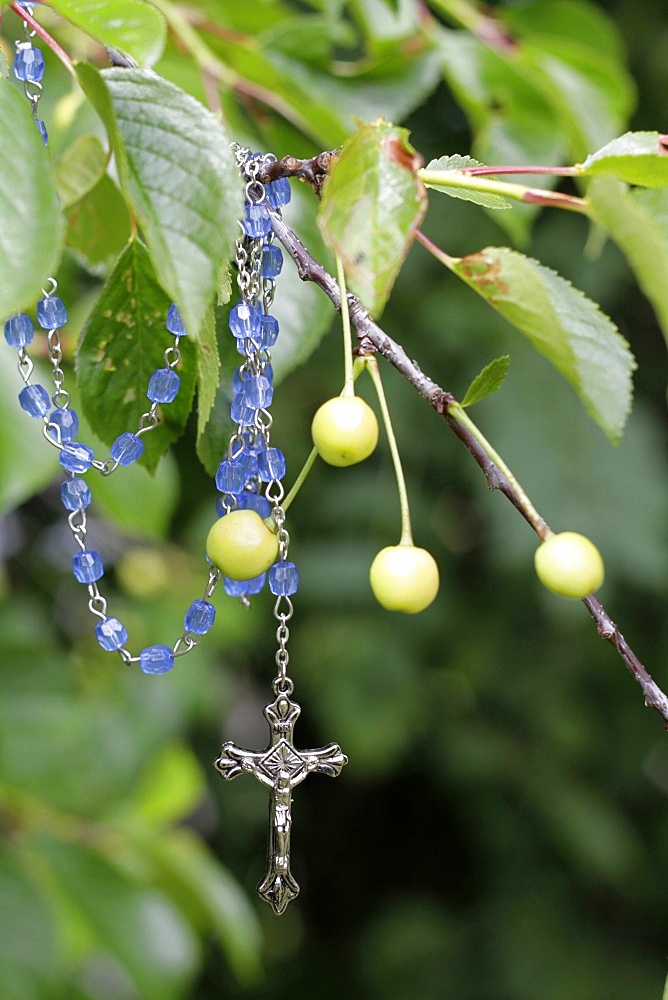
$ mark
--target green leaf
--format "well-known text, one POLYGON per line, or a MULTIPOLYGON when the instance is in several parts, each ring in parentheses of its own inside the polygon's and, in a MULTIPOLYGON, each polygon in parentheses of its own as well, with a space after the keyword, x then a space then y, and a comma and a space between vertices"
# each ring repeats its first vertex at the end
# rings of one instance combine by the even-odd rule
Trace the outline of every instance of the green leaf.
POLYGON ((152 66, 161 56, 166 41, 166 24, 163 16, 153 5, 142 0, 83 0, 50 0, 49 5, 66 19, 105 46, 117 49, 136 60, 141 65, 152 66))
MULTIPOLYGON (((83 410, 95 434, 108 446, 121 433, 138 426, 139 417, 151 406, 146 395, 149 378, 156 369, 164 367, 163 352, 174 340, 166 331, 165 320, 170 301, 157 282, 149 253, 138 240, 132 240, 122 254, 85 326, 77 357, 77 365, 83 410)), ((183 367, 179 371, 181 382, 179 393, 173 402, 161 407, 161 422, 157 428, 144 436, 145 451, 140 461, 152 472, 173 441, 181 435, 191 409, 196 377, 195 345, 191 338, 182 338, 179 348, 183 356, 183 367)))
POLYGON ((668 341, 668 283, 665 278, 668 273, 668 192, 657 189, 640 189, 631 193, 626 185, 611 178, 597 178, 590 186, 588 194, 594 219, 603 226, 625 255, 642 290, 654 307, 665 336, 668 341))
POLYGON ((122 180, 123 188, 128 185, 128 163, 120 132, 118 128, 111 98, 109 91, 99 71, 89 63, 82 62, 75 64, 75 70, 79 84, 95 110, 104 124, 115 159, 118 172, 122 180))
POLYGON ((111 95, 129 166, 127 194, 142 225, 160 283, 179 305, 188 330, 196 336, 207 308, 216 292, 220 268, 230 258, 238 232, 238 222, 243 210, 243 187, 227 137, 216 118, 194 99, 170 83, 134 70, 117 69, 103 72, 103 76, 111 95))
POLYGON ((151 828, 160 828, 187 817, 202 799, 206 786, 199 763, 190 748, 183 744, 170 744, 163 747, 151 760, 147 768, 139 779, 127 804, 132 818, 136 817, 151 828))
POLYGON ((198 411, 197 434, 198 440, 203 433, 213 410, 220 382, 220 359, 218 350, 214 311, 212 307, 207 314, 201 327, 197 345, 198 397, 198 411))
MULTIPOLYGON (((511 203, 505 197, 491 193, 481 192, 467 189, 463 187, 455 187, 448 185, 446 177, 442 182, 435 182, 433 177, 429 182, 425 182, 425 186, 461 200, 469 201, 490 209, 508 209, 512 207, 511 203)), ((430 161, 425 169, 430 172, 451 172, 458 176, 462 176, 461 171, 466 167, 479 166, 479 161, 469 156, 454 154, 430 161)), ((491 174, 484 177, 488 180, 497 180, 498 178, 491 174)))
POLYGON ((189 95, 156 75, 136 70, 119 69, 105 70, 101 77, 89 68, 77 68, 81 84, 104 121, 116 159, 123 190, 141 226, 159 282, 170 297, 179 304, 187 330, 195 337, 216 291, 221 267, 230 259, 243 209, 243 188, 226 135, 215 117, 189 95))
POLYGON ((83 197, 98 183, 104 174, 109 156, 96 135, 87 134, 79 137, 65 152, 58 162, 55 169, 56 182, 62 207, 65 209, 83 197))
POLYGON ((307 95, 311 107, 309 111, 322 129, 326 121, 318 110, 324 106, 329 109, 329 115, 336 115, 338 123, 338 137, 329 126, 327 134, 331 137, 330 147, 341 144, 359 120, 373 121, 380 115, 391 121, 404 120, 437 87, 440 76, 440 55, 421 41, 414 49, 408 45, 400 54, 393 43, 376 54, 347 64, 345 75, 331 73, 331 59, 327 59, 320 65, 314 65, 306 54, 312 52, 312 48, 305 49, 303 42, 301 59, 277 50, 272 39, 266 55, 273 65, 281 68, 291 81, 291 86, 298 84, 303 98, 307 95))
POLYGON ((58 205, 56 190, 45 148, 33 121, 26 101, 10 83, 0 81, 0 135, 11 136, 11 142, 3 141, 0 145, 0 217, 2 224, 0 235, 0 319, 4 319, 24 308, 36 298, 59 262, 64 238, 64 221, 58 205))
POLYGON ((534 2, 518 5, 506 6, 500 11, 504 21, 515 37, 546 40, 558 38, 574 44, 584 44, 616 61, 622 61, 624 57, 624 42, 612 19, 601 10, 590 3, 579 0, 534 0, 534 2))
POLYGON ((378 316, 384 305, 426 209, 425 189, 415 174, 421 162, 408 142, 408 131, 379 120, 374 124, 362 124, 344 146, 333 164, 323 192, 318 221, 325 242, 341 256, 350 288, 373 314, 378 316))
POLYGON ((503 383, 509 368, 510 358, 507 354, 494 360, 479 373, 471 383, 461 403, 464 407, 472 405, 498 390, 503 383))
POLYGON ((553 271, 534 260, 507 248, 488 247, 479 252, 451 262, 451 269, 529 339, 537 350, 545 356, 575 388, 588 412, 613 442, 620 438, 631 405, 632 389, 631 374, 635 367, 635 362, 626 342, 610 319, 602 313, 596 304, 553 271))
POLYGON ((40 848, 50 867, 51 878, 60 888, 86 925, 98 948, 112 955, 132 979, 138 995, 147 1000, 181 1000, 195 971, 199 956, 196 938, 184 917, 164 893, 131 880, 108 862, 101 854, 81 844, 60 842, 45 837, 40 842, 40 848))
POLYGON ((126 203, 118 188, 107 174, 103 174, 98 183, 66 211, 68 226, 66 237, 67 246, 82 260, 87 268, 96 273, 117 260, 131 236, 131 220, 126 203))
POLYGON ((203 927, 207 933, 213 930, 235 975, 244 984, 254 983, 260 978, 262 937, 258 918, 244 891, 224 867, 220 865, 193 833, 184 827, 159 837, 143 840, 139 846, 161 871, 164 890, 172 895, 197 924, 203 927))
POLYGON ((296 63, 288 58, 282 58, 280 53, 272 53, 245 39, 239 43, 233 36, 221 37, 222 33, 215 37, 207 37, 208 44, 224 65, 227 74, 234 70, 234 79, 251 83, 252 93, 287 120, 291 122, 321 148, 335 147, 345 140, 347 124, 343 120, 336 105, 329 101, 326 93, 320 93, 297 78, 296 63))
POLYGON ((656 132, 628 132, 609 143, 588 157, 579 167, 587 175, 611 175, 628 183, 648 187, 668 186, 668 138, 656 132))
POLYGON ((631 110, 633 89, 631 82, 619 62, 602 59, 599 54, 587 46, 566 42, 551 46, 553 52, 536 52, 532 49, 527 52, 528 62, 533 57, 537 69, 552 91, 552 103, 561 117, 563 134, 569 139, 570 159, 574 159, 618 133, 625 125, 631 110))
POLYGON ((222 458, 226 452, 230 437, 234 433, 235 425, 231 422, 230 407, 232 400, 231 382, 232 374, 240 359, 235 346, 230 342, 227 312, 220 309, 215 309, 218 348, 220 352, 222 374, 206 422, 198 420, 198 435, 196 447, 198 458, 209 475, 214 475, 222 458))
POLYGON ((634 88, 624 64, 623 39, 610 18, 590 5, 572 0, 549 0, 503 9, 502 17, 517 45, 513 49, 511 58, 521 64, 525 73, 532 76, 536 87, 541 90, 552 106, 551 122, 568 140, 571 161, 610 139, 622 129, 633 106, 634 88))

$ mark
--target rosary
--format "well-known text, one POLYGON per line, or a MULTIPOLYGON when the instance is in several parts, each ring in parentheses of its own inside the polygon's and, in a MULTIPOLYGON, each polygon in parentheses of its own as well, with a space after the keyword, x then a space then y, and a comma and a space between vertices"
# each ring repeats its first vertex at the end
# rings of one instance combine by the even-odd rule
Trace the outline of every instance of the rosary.
MULTIPOLYGON (((259 155, 233 143, 238 168, 245 183, 245 211, 235 255, 239 301, 230 311, 229 326, 242 361, 233 375, 231 415, 235 428, 216 474, 218 518, 206 539, 208 573, 202 597, 193 601, 184 614, 184 630, 172 646, 155 643, 134 654, 127 649, 128 633, 121 621, 108 612, 108 604, 98 585, 105 571, 99 552, 88 546, 86 510, 93 500, 87 474, 111 475, 139 460, 144 450, 143 436, 159 426, 161 407, 169 405, 179 392, 180 340, 187 335, 177 304, 170 305, 165 327, 171 339, 163 354, 163 365, 151 374, 145 393, 149 402, 134 431, 123 432, 111 445, 109 457, 100 458, 78 437, 79 422, 66 388, 60 332, 68 320, 54 277, 36 305, 37 324, 46 335, 51 384, 49 388, 33 381, 34 366, 27 351, 36 334, 31 318, 23 313, 10 317, 3 327, 7 343, 18 352, 17 370, 24 384, 17 399, 27 415, 42 421, 44 440, 58 451, 65 477, 60 494, 75 548, 71 566, 76 580, 86 586, 98 644, 106 651, 117 652, 125 666, 138 663, 143 673, 160 675, 174 668, 176 658, 191 652, 214 625, 216 610, 211 600, 221 580, 226 593, 246 603, 267 584, 276 599, 273 613, 278 624, 272 701, 263 709, 271 734, 268 748, 253 752, 226 741, 214 765, 226 781, 247 772, 270 789, 270 822, 267 869, 257 892, 280 915, 300 889, 290 869, 290 849, 292 789, 314 771, 336 778, 348 759, 337 744, 306 750, 296 749, 293 731, 301 709, 292 698, 293 682, 288 673, 288 624, 293 614, 292 598, 299 586, 298 569, 288 558, 289 538, 283 510, 285 461, 282 451, 271 444, 273 381, 271 352, 279 333, 278 322, 270 313, 282 260, 281 249, 273 244, 270 208, 279 213, 290 197, 290 183, 284 178, 264 184, 257 179, 259 168, 276 159, 270 154, 259 155)), ((33 33, 24 21, 25 40, 17 42, 13 73, 22 84, 43 142, 48 145, 47 128, 36 112, 42 95, 43 55, 32 43, 33 33)))

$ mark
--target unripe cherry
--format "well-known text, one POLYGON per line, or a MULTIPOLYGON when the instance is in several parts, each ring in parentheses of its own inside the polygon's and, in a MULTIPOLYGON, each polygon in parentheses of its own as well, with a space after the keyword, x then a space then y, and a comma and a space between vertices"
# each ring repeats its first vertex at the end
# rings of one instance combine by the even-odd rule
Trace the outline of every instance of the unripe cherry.
POLYGON ((225 576, 235 580, 252 579, 267 570, 276 559, 278 552, 278 539, 256 511, 249 509, 232 510, 214 523, 207 537, 206 546, 207 555, 211 561, 225 576))
POLYGON ((356 396, 339 396, 328 400, 319 407, 312 421, 312 438, 319 455, 328 463, 335 466, 343 467, 355 464, 367 458, 375 449, 378 439, 378 423, 375 413, 364 400, 356 396))
POLYGON ((382 549, 373 560, 370 570, 370 581, 373 592, 379 603, 388 610, 397 611, 413 614, 422 611, 432 603, 438 593, 439 583, 439 573, 437 564, 432 555, 424 549, 411 545, 400 544, 382 549))
POLYGON ((560 595, 571 598, 582 598, 600 587, 603 583, 605 574, 603 561, 597 548, 588 538, 580 534, 568 531, 549 536, 536 550, 534 558, 535 566, 538 577, 547 588, 560 595))

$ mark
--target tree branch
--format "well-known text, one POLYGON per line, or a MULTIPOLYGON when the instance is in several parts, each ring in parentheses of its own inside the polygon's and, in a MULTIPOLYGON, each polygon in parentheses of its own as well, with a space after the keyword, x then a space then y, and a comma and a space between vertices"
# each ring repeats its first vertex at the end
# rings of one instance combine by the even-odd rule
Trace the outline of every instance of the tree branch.
MULTIPOLYGON (((461 408, 452 394, 446 391, 421 371, 417 363, 409 358, 401 345, 394 341, 370 316, 355 296, 347 294, 351 323, 357 334, 359 343, 357 354, 379 353, 397 370, 445 421, 465 446, 481 469, 491 490, 500 490, 542 539, 550 533, 550 527, 537 512, 516 479, 477 430, 473 434, 468 418, 465 424, 456 417, 461 408)), ((592 594, 582 600, 597 626, 598 634, 615 648, 630 671, 642 688, 646 705, 659 711, 668 730, 668 697, 653 680, 602 605, 592 594)), ((337 310, 341 307, 339 287, 335 278, 313 258, 296 235, 276 212, 271 211, 273 231, 295 262, 300 278, 317 284, 330 299, 337 310)))

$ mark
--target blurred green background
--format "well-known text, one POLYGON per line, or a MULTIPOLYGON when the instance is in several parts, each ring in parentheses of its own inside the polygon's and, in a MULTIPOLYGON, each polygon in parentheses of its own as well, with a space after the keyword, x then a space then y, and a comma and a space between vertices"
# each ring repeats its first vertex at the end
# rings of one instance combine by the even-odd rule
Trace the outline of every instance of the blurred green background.
MULTIPOLYGON (((292 862, 302 893, 280 920, 254 895, 263 870, 267 830, 267 793, 256 781, 221 782, 211 764, 223 739, 263 747, 275 644, 271 601, 262 594, 248 611, 219 595, 217 627, 199 649, 161 679, 136 675, 97 647, 82 590, 67 571, 71 542, 60 508, 57 469, 15 404, 13 355, 1 345, 0 446, 4 511, 0 534, 0 994, 8 1000, 193 1000, 351 997, 368 1000, 660 1000, 668 950, 668 748, 659 717, 644 710, 640 690, 610 646, 600 640, 584 608, 542 591, 532 571, 535 536, 502 496, 488 493, 478 468, 438 417, 391 369, 383 372, 409 485, 416 544, 429 548, 439 562, 443 587, 433 607, 417 617, 395 617, 375 605, 366 578, 374 552, 399 538, 398 504, 387 446, 358 468, 336 470, 318 463, 290 511, 291 553, 302 573, 290 643, 301 747, 338 741, 351 760, 336 783, 313 777, 295 793, 292 862)), ((382 323, 426 372, 459 397, 482 366, 500 354, 511 354, 509 379, 473 415, 553 528, 588 533, 604 553, 608 576, 600 597, 660 686, 668 686, 667 632, 665 346, 653 314, 613 246, 594 254, 585 222, 556 214, 538 219, 528 250, 600 302, 628 338, 639 361, 635 407, 621 446, 613 449, 586 416, 572 391, 516 334, 419 248, 412 249, 382 323)), ((89 537, 111 568, 104 591, 137 648, 178 635, 184 610, 204 586, 203 540, 214 513, 215 490, 195 457, 193 425, 151 479, 140 469, 95 487, 89 537)), ((639 94, 633 127, 667 130, 668 16, 660 0, 611 2, 606 8, 623 36, 639 94)), ((337 321, 316 352, 284 380, 275 396, 273 442, 284 449, 293 476, 309 452, 309 422, 320 401, 339 392, 343 373, 337 321)), ((467 120, 443 84, 407 117, 413 143, 427 158, 471 148, 467 120)), ((455 255, 508 239, 493 219, 471 205, 434 197, 424 229, 455 255)), ((68 257, 58 278, 71 292, 72 342, 98 285, 68 257)), ((278 282, 277 309, 289 312, 296 281, 278 282)), ((284 210, 297 229, 302 207, 284 210)))

